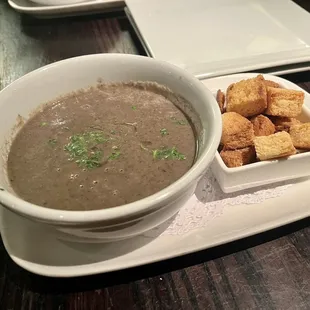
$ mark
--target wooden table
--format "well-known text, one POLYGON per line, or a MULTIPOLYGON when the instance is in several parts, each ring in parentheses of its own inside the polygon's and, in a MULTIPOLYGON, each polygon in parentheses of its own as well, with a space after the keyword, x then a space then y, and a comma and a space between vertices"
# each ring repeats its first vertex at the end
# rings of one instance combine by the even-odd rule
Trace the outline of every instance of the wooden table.
MULTIPOLYGON (((71 279, 52 279, 33 275, 21 269, 11 261, 1 243, 0 248, 0 309, 70 309, 74 310, 85 309, 222 309, 310 309, 310 218, 288 226, 223 246, 152 265, 96 276, 71 279)), ((17 14, 2 0, 0 4, 0 89, 24 74, 43 65, 69 57, 93 53, 116 52, 139 54, 144 53, 123 13, 104 14, 96 16, 54 20, 37 20, 17 14)), ((285 76, 310 92, 310 72, 285 76)), ((310 1, 300 0, 297 2, 310 11, 310 1)))

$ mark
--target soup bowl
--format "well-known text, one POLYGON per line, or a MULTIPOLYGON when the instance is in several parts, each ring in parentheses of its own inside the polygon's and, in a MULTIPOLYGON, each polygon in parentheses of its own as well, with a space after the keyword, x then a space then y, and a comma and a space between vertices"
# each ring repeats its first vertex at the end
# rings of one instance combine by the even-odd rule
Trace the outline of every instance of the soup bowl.
POLYGON ((18 79, 0 92, 0 145, 1 149, 0 164, 0 204, 16 214, 44 225, 49 225, 62 232, 61 235, 74 241, 103 242, 119 240, 141 234, 163 223, 176 214, 185 202, 193 195, 199 180, 206 172, 215 155, 221 136, 221 115, 217 104, 211 92, 198 80, 193 76, 185 71, 168 63, 146 57, 120 54, 96 54, 73 58, 57 62, 34 71, 18 79), (168 87, 174 92, 182 96, 188 101, 200 120, 201 126, 197 159, 189 171, 174 183, 160 191, 146 198, 121 206, 99 210, 89 211, 66 211, 50 209, 32 204, 23 200, 16 195, 10 186, 6 171, 7 156, 14 129, 18 127, 17 120, 21 118, 27 119, 31 113, 40 105, 57 97, 75 90, 96 84, 99 78, 104 82, 143 81, 153 81, 168 87))

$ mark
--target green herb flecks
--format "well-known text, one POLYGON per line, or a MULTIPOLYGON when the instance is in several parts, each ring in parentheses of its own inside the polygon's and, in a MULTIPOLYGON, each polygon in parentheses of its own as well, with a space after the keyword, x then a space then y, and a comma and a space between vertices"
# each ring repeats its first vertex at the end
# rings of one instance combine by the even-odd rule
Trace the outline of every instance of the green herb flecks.
POLYGON ((47 122, 43 122, 39 125, 42 127, 44 127, 48 125, 48 123, 47 122))
POLYGON ((103 151, 99 147, 106 142, 110 140, 104 136, 103 132, 99 131, 92 131, 90 132, 86 132, 81 134, 77 134, 70 137, 70 141, 66 146, 65 144, 64 150, 69 153, 69 159, 74 161, 81 167, 85 167, 89 169, 101 166, 103 155, 103 151))
POLYGON ((153 158, 156 159, 160 160, 164 159, 181 160, 185 160, 186 158, 187 157, 183 154, 177 151, 176 147, 171 147, 173 148, 164 148, 153 150, 153 158))
POLYGON ((160 134, 163 136, 169 135, 169 134, 166 128, 164 128, 160 130, 160 134))
POLYGON ((132 106, 131 108, 132 110, 136 110, 138 108, 136 106, 132 106))
POLYGON ((150 141, 141 141, 140 144, 141 149, 146 150, 144 151, 149 151, 149 148, 148 150, 147 146, 151 146, 152 142, 150 141))
POLYGON ((120 150, 119 152, 119 147, 117 146, 113 146, 112 149, 113 149, 112 153, 108 158, 108 160, 114 160, 119 158, 121 154, 120 150))
POLYGON ((117 150, 114 150, 111 155, 110 155, 108 159, 111 160, 115 160, 119 158, 121 154, 121 152, 117 150))
POLYGON ((141 149, 146 150, 144 151, 148 151, 148 147, 147 149, 141 142, 140 145, 141 149))
POLYGON ((182 125, 187 125, 187 121, 186 120, 182 120, 178 119, 175 117, 171 117, 171 119, 175 124, 182 125))
POLYGON ((114 135, 116 134, 116 131, 115 130, 111 130, 110 133, 114 135))
POLYGON ((100 150, 99 150, 91 152, 92 153, 87 156, 84 156, 79 159, 76 160, 76 163, 81 167, 85 167, 89 169, 90 169, 102 166, 101 165, 101 161, 103 156, 103 152, 100 150))
POLYGON ((55 139, 49 139, 48 142, 49 145, 54 146, 57 144, 57 140, 55 139))

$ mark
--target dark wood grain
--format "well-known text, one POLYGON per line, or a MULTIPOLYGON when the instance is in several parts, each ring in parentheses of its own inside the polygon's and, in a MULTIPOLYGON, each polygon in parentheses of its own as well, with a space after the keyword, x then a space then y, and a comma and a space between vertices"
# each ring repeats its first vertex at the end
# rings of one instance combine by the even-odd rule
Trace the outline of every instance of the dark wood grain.
MULTIPOLYGON (((70 309, 74 310, 95 309, 223 309, 310 309, 310 218, 305 220, 258 235, 222 246, 158 263, 128 270, 89 277, 66 279, 45 278, 27 273, 10 260, 2 244, 0 244, 0 309, 70 309)), ((119 52, 137 54, 144 53, 129 24, 122 12, 85 17, 51 20, 38 20, 20 15, 9 8, 5 0, 0 5, 0 89, 24 74, 43 65, 69 57, 93 53, 119 52)), ((310 71, 284 77, 298 84, 306 90, 310 92, 310 71)), ((306 0, 295 1, 310 12, 310 2, 306 0)))

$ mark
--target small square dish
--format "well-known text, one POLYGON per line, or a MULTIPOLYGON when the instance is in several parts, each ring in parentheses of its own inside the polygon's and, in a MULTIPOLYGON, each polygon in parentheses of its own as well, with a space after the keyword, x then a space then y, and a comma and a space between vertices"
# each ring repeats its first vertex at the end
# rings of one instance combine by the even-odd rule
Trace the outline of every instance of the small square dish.
MULTIPOLYGON (((297 151, 296 154, 286 157, 263 161, 258 161, 238 167, 234 167, 230 168, 226 166, 218 151, 212 164, 212 170, 223 192, 230 193, 246 189, 260 186, 283 181, 306 177, 310 175, 310 150, 303 151, 296 147, 297 151)), ((204 80, 202 81, 207 88, 216 96, 218 89, 222 90, 225 94, 229 86, 242 80, 253 79, 259 75, 256 73, 243 73, 204 80)), ((282 78, 266 74, 262 76, 267 80, 279 84, 281 89, 286 89, 304 92, 304 102, 302 106, 301 113, 295 118, 302 123, 306 123, 310 122, 310 95, 297 85, 282 78)), ((280 141, 280 147, 284 146, 285 142, 280 141)), ((256 153, 259 147, 255 143, 256 153)), ((288 134, 282 132, 281 135, 286 135, 290 138, 288 134)), ((264 138, 270 137, 266 135, 264 138)))

